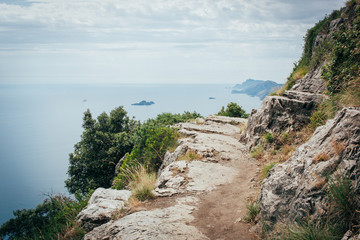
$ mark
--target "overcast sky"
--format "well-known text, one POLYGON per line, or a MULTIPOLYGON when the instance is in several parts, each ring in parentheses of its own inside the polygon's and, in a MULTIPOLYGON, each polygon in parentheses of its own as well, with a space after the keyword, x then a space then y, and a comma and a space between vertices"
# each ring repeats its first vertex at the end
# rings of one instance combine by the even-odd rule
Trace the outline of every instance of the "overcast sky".
POLYGON ((0 0, 0 83, 238 83, 250 78, 285 82, 295 62, 301 55, 304 36, 307 30, 327 14, 344 6, 344 0, 186 0, 21 0, 0 0))

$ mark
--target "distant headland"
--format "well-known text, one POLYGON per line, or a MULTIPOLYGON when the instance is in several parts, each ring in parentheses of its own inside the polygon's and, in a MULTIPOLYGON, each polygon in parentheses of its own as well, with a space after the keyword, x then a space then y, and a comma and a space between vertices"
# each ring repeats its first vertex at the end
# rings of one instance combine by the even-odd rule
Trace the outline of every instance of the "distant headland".
POLYGON ((246 81, 241 84, 238 84, 233 87, 232 93, 235 94, 239 94, 241 93, 246 94, 252 96, 256 96, 260 98, 262 100, 270 93, 275 91, 283 86, 283 84, 279 84, 275 82, 268 80, 267 81, 261 80, 247 79, 246 81))

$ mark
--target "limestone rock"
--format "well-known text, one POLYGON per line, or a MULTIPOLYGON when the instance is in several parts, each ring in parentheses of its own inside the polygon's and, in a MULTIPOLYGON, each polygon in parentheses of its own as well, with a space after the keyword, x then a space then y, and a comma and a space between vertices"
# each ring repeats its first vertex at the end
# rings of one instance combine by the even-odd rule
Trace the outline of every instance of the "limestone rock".
POLYGON ((315 218, 320 218, 326 210, 325 206, 327 200, 324 189, 326 182, 324 177, 327 173, 334 177, 338 171, 350 177, 351 181, 358 181, 356 186, 360 186, 360 108, 345 108, 338 113, 335 119, 329 121, 323 126, 317 129, 310 140, 298 148, 291 158, 283 164, 277 164, 271 171, 269 176, 263 182, 260 198, 260 207, 261 215, 268 224, 272 225, 279 221, 290 221, 296 218, 300 218, 311 215, 315 218))
POLYGON ((164 160, 160 168, 159 172, 161 172, 165 167, 169 165, 175 161, 181 156, 185 154, 188 148, 186 144, 185 145, 181 139, 179 142, 179 146, 176 148, 174 152, 170 152, 168 151, 165 153, 164 160))
POLYGON ((165 168, 161 173, 157 181, 157 186, 155 190, 155 194, 162 197, 169 196, 176 194, 190 192, 199 192, 210 191, 218 185, 228 183, 236 176, 236 172, 232 168, 221 165, 222 164, 208 162, 196 161, 187 162, 186 160, 174 162, 165 168))
POLYGON ((195 208, 194 206, 196 203, 197 199, 193 197, 186 197, 177 200, 177 204, 174 206, 162 209, 157 209, 149 211, 142 211, 131 214, 117 220, 108 223, 96 228, 92 231, 86 234, 84 238, 86 240, 91 240, 106 239, 110 240, 115 239, 119 240, 146 239, 160 240, 177 239, 181 240, 184 239, 209 239, 201 233, 198 229, 190 225, 190 222, 194 219, 191 214, 195 208))
POLYGON ((84 209, 78 214, 77 219, 84 228, 85 230, 89 231, 98 226, 107 222, 111 220, 111 214, 117 210, 120 210, 128 200, 131 194, 131 192, 127 190, 118 190, 110 189, 98 188, 92 195, 88 203, 88 206, 84 209))
MULTIPOLYGON (((297 130, 309 123, 309 118, 312 112, 317 105, 317 101, 313 101, 310 97, 303 94, 297 94, 301 100, 278 96, 269 96, 264 99, 259 110, 257 111, 253 111, 250 116, 248 121, 248 125, 244 139, 252 146, 256 145, 261 137, 266 131, 279 132, 289 130, 297 130)), ((288 96, 295 96, 295 94, 290 92, 288 96)))
POLYGON ((291 90, 296 91, 314 93, 318 94, 322 94, 325 90, 325 83, 323 79, 321 77, 322 71, 322 67, 326 65, 327 63, 328 62, 323 62, 325 63, 319 65, 314 71, 311 71, 306 74, 304 78, 297 80, 295 85, 291 88, 291 90))
POLYGON ((347 231, 341 240, 360 240, 360 234, 357 234, 357 235, 353 233, 353 232, 349 230, 350 231, 347 231))

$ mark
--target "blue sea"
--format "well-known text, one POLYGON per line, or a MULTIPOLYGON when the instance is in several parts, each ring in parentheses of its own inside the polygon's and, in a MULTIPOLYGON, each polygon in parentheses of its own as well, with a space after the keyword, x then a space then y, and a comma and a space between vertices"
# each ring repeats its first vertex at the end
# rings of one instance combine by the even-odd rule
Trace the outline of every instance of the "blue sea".
POLYGON ((130 85, 102 85, 0 85, 0 221, 0 225, 13 216, 12 212, 17 209, 24 209, 33 208, 45 198, 46 194, 59 192, 68 194, 64 186, 68 164, 68 154, 73 151, 74 144, 80 140, 83 113, 89 108, 95 118, 104 111, 108 113, 113 109, 123 105, 129 116, 134 116, 138 120, 144 121, 163 112, 180 113, 187 111, 196 111, 205 116, 216 113, 230 102, 235 102, 242 106, 248 112, 260 106, 260 99, 241 94, 231 94, 231 85, 178 85, 174 84, 130 85), (155 105, 147 106, 134 106, 130 104, 142 101, 154 101, 155 105))

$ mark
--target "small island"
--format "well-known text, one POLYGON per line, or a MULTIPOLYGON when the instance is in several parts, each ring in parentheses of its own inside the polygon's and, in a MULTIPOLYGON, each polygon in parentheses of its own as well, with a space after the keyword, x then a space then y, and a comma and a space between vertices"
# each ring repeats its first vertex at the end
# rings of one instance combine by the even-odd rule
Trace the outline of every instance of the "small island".
POLYGON ((209 97, 209 100, 211 100, 215 99, 215 97, 209 97))
POLYGON ((144 100, 142 101, 137 103, 133 103, 132 105, 139 106, 149 106, 155 104, 153 101, 148 102, 144 100))

